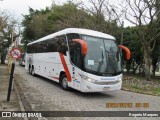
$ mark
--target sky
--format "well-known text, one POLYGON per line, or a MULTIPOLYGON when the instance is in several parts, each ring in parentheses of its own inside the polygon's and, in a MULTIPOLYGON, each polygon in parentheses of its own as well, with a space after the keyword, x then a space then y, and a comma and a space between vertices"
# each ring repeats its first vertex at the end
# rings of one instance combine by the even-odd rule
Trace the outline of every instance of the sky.
MULTIPOLYGON (((15 17, 15 20, 16 18, 19 22, 22 21, 23 18, 22 15, 25 15, 29 13, 29 7, 33 8, 34 9, 39 9, 37 10, 43 9, 47 7, 50 7, 52 3, 52 1, 56 1, 54 2, 60 4, 65 2, 68 0, 2 0, 4 1, 0 1, 0 10, 4 11, 2 10, 4 10, 8 12, 15 17)), ((125 20, 124 23, 125 28, 126 26, 130 26, 131 24, 125 20)))
POLYGON ((46 7, 46 6, 50 6, 52 4, 52 0, 4 0, 0 2, 0 10, 4 11, 2 10, 4 10, 15 16, 21 20, 23 19, 22 14, 24 14, 24 15, 29 13, 29 7, 33 8, 34 9, 42 9, 46 7))

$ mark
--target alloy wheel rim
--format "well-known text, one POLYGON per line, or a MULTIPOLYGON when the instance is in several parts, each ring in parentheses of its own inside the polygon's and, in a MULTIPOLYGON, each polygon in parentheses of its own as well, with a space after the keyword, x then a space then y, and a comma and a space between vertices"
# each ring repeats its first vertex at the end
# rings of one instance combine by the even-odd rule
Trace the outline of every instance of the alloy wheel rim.
POLYGON ((34 67, 32 70, 32 74, 33 76, 35 72, 34 71, 34 67))
POLYGON ((66 88, 67 88, 68 84, 67 82, 67 78, 63 78, 62 83, 63 87, 66 88))

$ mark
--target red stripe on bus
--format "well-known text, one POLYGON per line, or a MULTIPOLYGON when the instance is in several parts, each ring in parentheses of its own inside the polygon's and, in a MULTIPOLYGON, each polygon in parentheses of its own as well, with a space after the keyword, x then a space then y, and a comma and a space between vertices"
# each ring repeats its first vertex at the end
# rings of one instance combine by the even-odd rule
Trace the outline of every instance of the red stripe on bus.
POLYGON ((61 53, 59 53, 63 66, 64 69, 67 76, 68 81, 71 82, 71 76, 68 68, 63 54, 61 53))
POLYGON ((59 80, 59 78, 58 77, 48 76, 57 80, 59 80))

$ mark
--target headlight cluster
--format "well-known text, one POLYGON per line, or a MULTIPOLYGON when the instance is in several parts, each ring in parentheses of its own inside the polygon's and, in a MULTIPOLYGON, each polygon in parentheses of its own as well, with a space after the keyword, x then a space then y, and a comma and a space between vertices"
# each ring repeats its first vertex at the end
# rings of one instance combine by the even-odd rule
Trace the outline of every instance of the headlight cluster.
POLYGON ((115 80, 113 81, 104 80, 106 81, 100 81, 93 79, 90 78, 84 75, 81 75, 81 78, 89 82, 96 84, 106 84, 104 85, 110 84, 114 84, 118 83, 122 80, 122 76, 118 76, 116 79, 116 82, 115 80))
POLYGON ((94 83, 98 81, 93 79, 92 79, 84 75, 81 75, 82 79, 83 79, 89 82, 94 83))

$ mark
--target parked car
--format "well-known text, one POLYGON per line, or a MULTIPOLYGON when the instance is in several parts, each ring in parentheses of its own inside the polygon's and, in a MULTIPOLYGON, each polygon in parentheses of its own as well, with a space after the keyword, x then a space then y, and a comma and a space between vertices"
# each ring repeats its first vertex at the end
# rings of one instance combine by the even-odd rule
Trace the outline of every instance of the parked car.
POLYGON ((19 65, 24 66, 25 66, 25 53, 22 53, 21 57, 19 59, 19 65))

